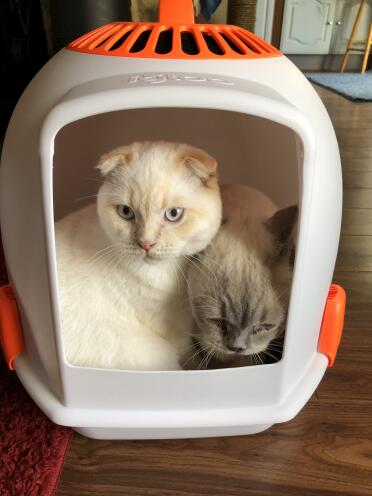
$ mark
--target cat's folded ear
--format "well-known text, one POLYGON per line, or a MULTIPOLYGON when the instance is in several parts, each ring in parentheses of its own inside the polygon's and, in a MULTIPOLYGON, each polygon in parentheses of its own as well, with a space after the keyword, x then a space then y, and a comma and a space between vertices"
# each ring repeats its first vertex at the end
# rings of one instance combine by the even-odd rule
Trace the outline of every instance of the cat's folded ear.
POLYGON ((286 252, 288 248, 294 244, 294 238, 298 220, 298 206, 294 205, 277 211, 273 216, 266 221, 265 226, 273 236, 277 244, 279 253, 282 254, 286 252))
POLYGON ((131 159, 132 153, 132 146, 123 146, 113 150, 108 153, 101 156, 96 166, 100 171, 103 176, 105 176, 114 170, 116 167, 128 165, 131 159))
POLYGON ((200 149, 192 147, 188 147, 181 155, 181 161, 184 166, 193 174, 199 178, 204 185, 208 185, 209 181, 217 179, 217 163, 216 159, 211 156, 204 151, 200 149))

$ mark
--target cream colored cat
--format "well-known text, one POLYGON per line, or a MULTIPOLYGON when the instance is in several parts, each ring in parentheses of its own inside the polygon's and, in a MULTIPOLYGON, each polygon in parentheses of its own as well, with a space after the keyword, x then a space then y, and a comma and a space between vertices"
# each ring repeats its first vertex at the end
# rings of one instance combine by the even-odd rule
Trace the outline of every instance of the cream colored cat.
POLYGON ((63 333, 66 357, 70 365, 139 370, 170 370, 179 369, 191 346, 192 317, 187 298, 185 257, 205 248, 218 230, 221 218, 221 203, 217 181, 217 162, 203 151, 184 144, 161 142, 144 142, 115 149, 102 157, 97 165, 105 179, 99 190, 97 202, 70 215, 56 223, 56 247, 63 333))

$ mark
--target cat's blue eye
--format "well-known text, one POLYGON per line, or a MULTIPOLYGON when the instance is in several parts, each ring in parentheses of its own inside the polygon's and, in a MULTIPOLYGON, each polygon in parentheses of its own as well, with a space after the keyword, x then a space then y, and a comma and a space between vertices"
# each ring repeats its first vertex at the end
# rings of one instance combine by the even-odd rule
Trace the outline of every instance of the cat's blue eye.
POLYGON ((128 221, 130 221, 134 219, 135 217, 134 211, 128 206, 126 205, 118 205, 116 208, 118 215, 122 218, 128 221))
POLYGON ((165 210, 164 215, 165 220, 166 220, 170 222, 174 222, 179 221, 182 217, 184 213, 184 208, 178 207, 173 207, 165 210))

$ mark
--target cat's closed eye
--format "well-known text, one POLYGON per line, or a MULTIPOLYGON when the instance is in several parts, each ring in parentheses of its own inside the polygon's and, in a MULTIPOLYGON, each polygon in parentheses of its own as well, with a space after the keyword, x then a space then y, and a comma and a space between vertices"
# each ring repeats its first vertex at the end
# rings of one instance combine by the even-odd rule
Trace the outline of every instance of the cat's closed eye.
POLYGON ((274 326, 274 324, 268 323, 262 323, 255 325, 253 329, 253 335, 271 330, 274 326))
POLYGON ((226 336, 228 332, 228 323, 226 320, 219 318, 211 318, 210 321, 212 323, 217 327, 219 328, 223 336, 226 336))

